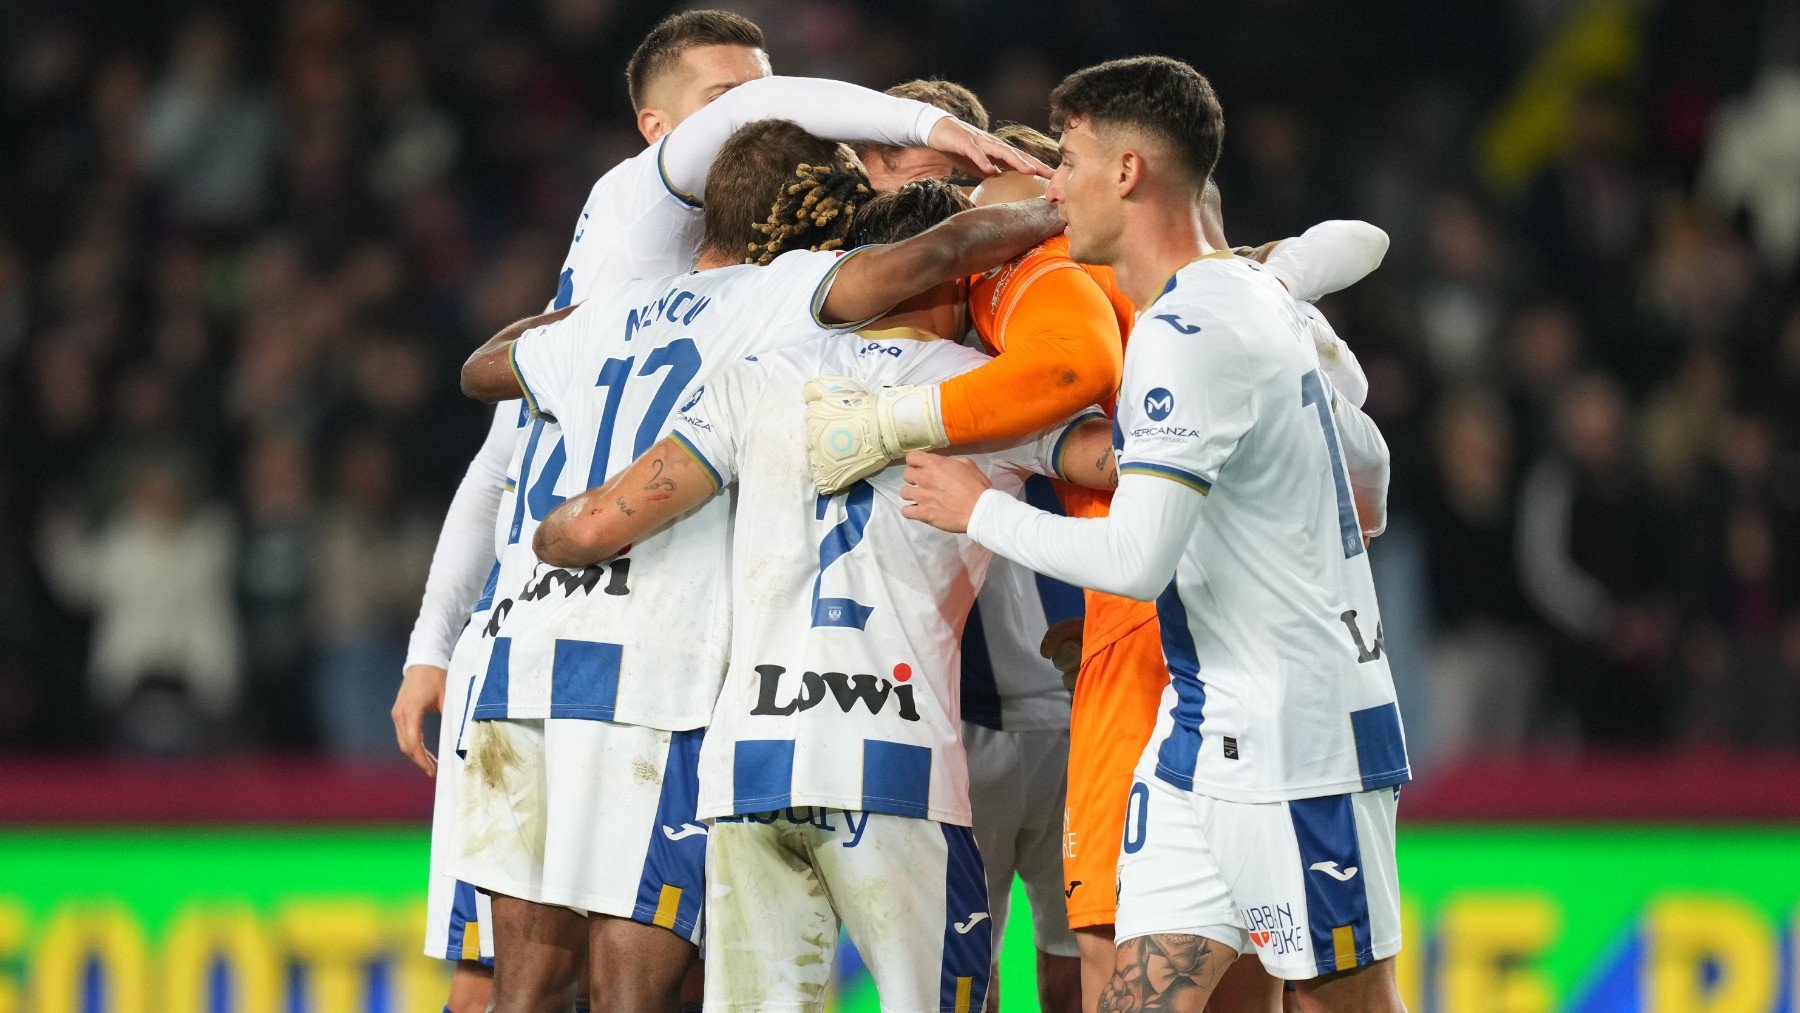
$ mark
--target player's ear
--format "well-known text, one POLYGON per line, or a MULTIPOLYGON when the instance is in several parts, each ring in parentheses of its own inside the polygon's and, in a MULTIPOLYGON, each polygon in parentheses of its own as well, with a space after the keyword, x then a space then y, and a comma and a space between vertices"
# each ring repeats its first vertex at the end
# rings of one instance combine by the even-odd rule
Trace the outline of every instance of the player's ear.
POLYGON ((1121 198, 1128 198, 1143 180, 1144 162, 1141 156, 1134 150, 1126 149, 1119 156, 1116 166, 1118 191, 1121 198))
POLYGON ((672 129, 672 123, 669 116, 659 108, 646 107, 637 112, 637 127, 647 143, 654 144, 672 129))

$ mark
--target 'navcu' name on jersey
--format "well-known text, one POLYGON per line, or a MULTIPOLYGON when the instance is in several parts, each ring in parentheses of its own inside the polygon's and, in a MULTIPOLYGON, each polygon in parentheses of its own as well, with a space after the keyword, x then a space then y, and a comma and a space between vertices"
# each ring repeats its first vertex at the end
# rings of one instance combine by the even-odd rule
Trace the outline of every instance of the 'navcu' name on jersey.
POLYGON ((760 665, 755 668, 760 680, 757 702, 750 712, 754 715, 783 716, 812 709, 824 701, 828 692, 840 710, 847 714, 859 703, 873 714, 881 714, 891 695, 895 699, 898 717, 915 723, 921 719, 915 705, 912 686, 903 683, 911 674, 910 667, 903 665, 896 666, 896 677, 903 679, 900 683, 868 673, 848 674, 840 672, 806 672, 801 676, 799 694, 780 703, 782 677, 787 669, 776 665, 760 665))

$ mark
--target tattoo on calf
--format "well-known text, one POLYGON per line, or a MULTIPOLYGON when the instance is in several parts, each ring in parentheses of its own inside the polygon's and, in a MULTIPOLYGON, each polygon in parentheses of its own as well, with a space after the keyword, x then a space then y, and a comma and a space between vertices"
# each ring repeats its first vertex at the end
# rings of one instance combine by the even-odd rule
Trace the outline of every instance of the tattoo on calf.
POLYGON ((1202 937, 1189 935, 1162 934, 1137 938, 1121 944, 1113 977, 1104 988, 1096 1007, 1101 1013, 1129 1013, 1184 1009, 1201 1010, 1217 981, 1217 975, 1229 962, 1222 963, 1216 968, 1208 966, 1208 957, 1214 953, 1212 942, 1202 937))

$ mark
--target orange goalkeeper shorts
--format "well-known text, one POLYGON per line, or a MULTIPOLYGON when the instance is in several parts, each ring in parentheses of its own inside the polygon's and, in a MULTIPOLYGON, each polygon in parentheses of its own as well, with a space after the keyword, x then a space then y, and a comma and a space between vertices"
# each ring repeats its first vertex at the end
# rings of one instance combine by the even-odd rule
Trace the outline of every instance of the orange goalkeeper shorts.
POLYGON ((1064 831, 1064 866, 1068 921, 1071 928, 1110 926, 1116 917, 1116 878, 1127 805, 1136 766, 1155 728, 1160 699, 1169 677, 1161 646, 1159 623, 1152 618, 1083 659, 1073 696, 1064 831))

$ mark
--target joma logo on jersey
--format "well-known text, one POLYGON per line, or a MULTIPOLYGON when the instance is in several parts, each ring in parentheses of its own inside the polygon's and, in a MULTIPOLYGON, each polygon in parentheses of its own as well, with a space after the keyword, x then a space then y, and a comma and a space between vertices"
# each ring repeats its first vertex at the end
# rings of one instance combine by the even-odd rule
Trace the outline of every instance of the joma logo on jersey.
POLYGON ((1305 949, 1305 931, 1294 919, 1291 906, 1284 904, 1275 906, 1263 905, 1244 908, 1241 912, 1241 922, 1248 930, 1252 941, 1258 948, 1267 948, 1276 955, 1299 953, 1305 949))
POLYGON ((782 677, 787 669, 774 665, 756 666, 760 681, 757 703, 749 713, 756 715, 783 716, 810 710, 831 697, 842 712, 849 714, 859 703, 872 714, 881 714, 891 695, 896 703, 898 716, 905 721, 920 721, 911 686, 866 673, 818 672, 808 671, 802 674, 799 694, 784 702, 779 702, 782 677))
POLYGON ((889 355, 896 358, 901 357, 902 353, 900 348, 892 346, 886 346, 876 342, 871 342, 858 350, 858 357, 873 353, 889 355))

